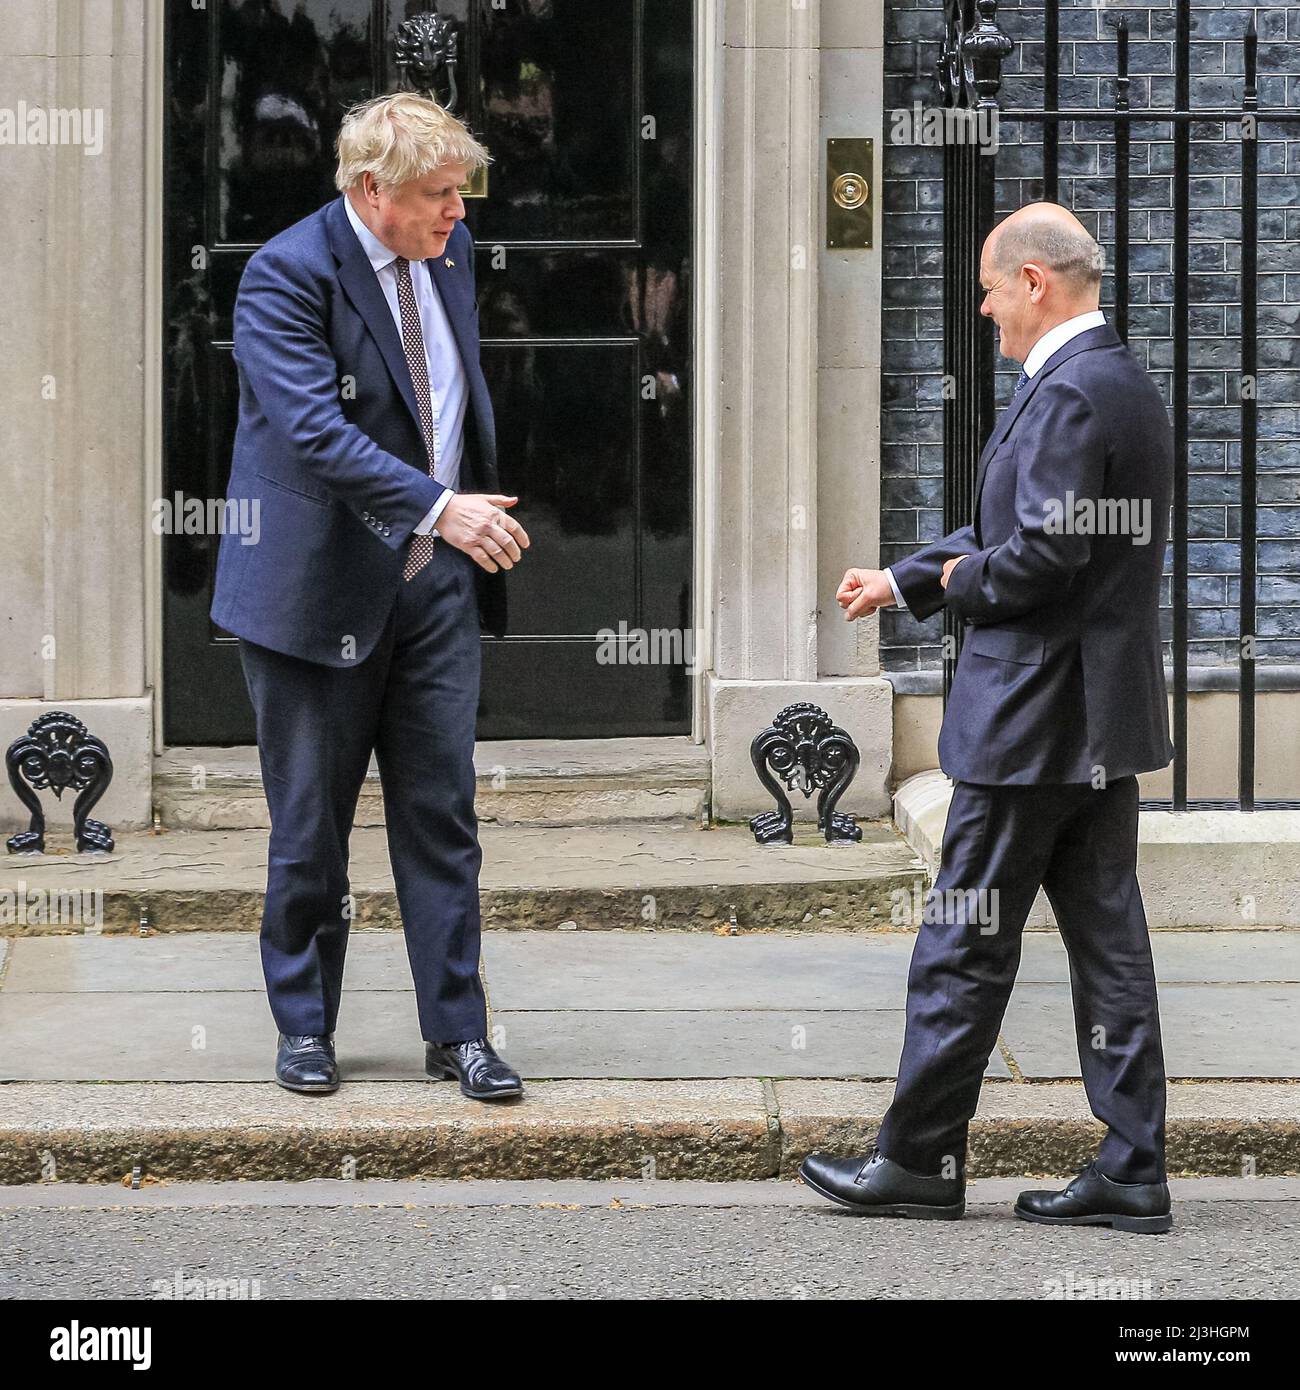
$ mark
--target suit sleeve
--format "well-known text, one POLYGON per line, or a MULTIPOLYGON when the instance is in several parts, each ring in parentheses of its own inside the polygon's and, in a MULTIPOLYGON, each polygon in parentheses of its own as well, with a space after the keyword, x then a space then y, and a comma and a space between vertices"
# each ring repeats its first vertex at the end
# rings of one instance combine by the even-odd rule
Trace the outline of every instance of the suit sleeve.
POLYGON ((1013 465, 1016 478, 1014 531, 1002 544, 976 552, 952 571, 947 592, 947 605, 964 618, 993 624, 1015 618, 1062 599, 1091 557, 1091 537, 1067 527, 1073 501, 1099 498, 1105 482, 1108 445, 1100 419, 1081 390, 1073 384, 1053 378, 1044 383, 1034 398, 1032 419, 1022 419, 1013 465))
POLYGON ((251 258, 241 281, 234 311, 234 355, 245 385, 252 390, 264 415, 310 475, 364 520, 366 515, 384 520, 386 532, 370 528, 391 549, 400 550, 446 489, 432 477, 379 447, 367 434, 343 415, 340 394, 340 369, 327 338, 323 294, 303 267, 286 258, 261 253, 251 258))
POLYGON ((889 567, 894 586, 905 602, 906 609, 919 620, 924 620, 944 606, 946 595, 940 583, 943 563, 957 555, 970 555, 978 550, 973 526, 966 525, 889 567))

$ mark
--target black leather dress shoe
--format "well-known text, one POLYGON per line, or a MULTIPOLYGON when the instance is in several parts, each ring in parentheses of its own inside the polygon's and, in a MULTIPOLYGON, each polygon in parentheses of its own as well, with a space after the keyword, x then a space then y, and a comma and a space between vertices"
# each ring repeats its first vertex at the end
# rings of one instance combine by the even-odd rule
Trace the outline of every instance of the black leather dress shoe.
POLYGON ((806 1157, 799 1170, 802 1181, 821 1195, 857 1213, 936 1220, 956 1220, 964 1214, 964 1175, 952 1178, 914 1174, 880 1154, 873 1146, 864 1157, 836 1158, 826 1154, 814 1153, 806 1157))
POLYGON ((339 1074, 335 1056, 333 1035, 280 1035, 275 1068, 276 1081, 282 1086, 293 1091, 307 1093, 325 1093, 335 1091, 339 1085, 339 1074))
POLYGON ((1032 1190, 1021 1193, 1014 1208, 1016 1216, 1031 1222, 1066 1225, 1111 1225, 1115 1230, 1148 1233, 1165 1233, 1172 1228, 1171 1202, 1167 1183, 1119 1183, 1105 1176, 1091 1162, 1063 1191, 1032 1190))
POLYGON ((517 1097, 523 1093, 523 1084, 518 1074, 503 1061, 485 1039, 442 1044, 426 1041, 425 1071, 433 1079, 457 1078, 463 1095, 472 1099, 488 1101, 517 1097))

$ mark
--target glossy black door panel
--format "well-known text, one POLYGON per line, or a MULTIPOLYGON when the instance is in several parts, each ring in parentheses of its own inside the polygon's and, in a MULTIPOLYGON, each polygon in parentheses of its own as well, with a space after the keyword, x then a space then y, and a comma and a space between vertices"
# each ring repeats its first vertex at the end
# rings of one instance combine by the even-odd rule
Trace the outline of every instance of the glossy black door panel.
MULTIPOLYGON (((221 498, 227 483, 237 388, 230 351, 232 309, 242 269, 256 247, 333 196, 334 143, 343 113, 355 100, 407 85, 432 91, 470 124, 492 152, 487 197, 468 201, 467 224, 475 237, 483 364, 495 402, 503 486, 515 493, 534 546, 510 582, 511 636, 485 640, 480 738, 682 733, 689 729, 691 639, 691 0, 458 0, 211 0, 197 12, 187 0, 168 0, 166 36, 164 497, 221 498), (654 647, 612 648, 606 634, 664 630, 654 647), (431 54, 454 61, 421 68, 431 54)), ((181 533, 164 536, 164 729, 168 743, 252 743, 255 735, 234 640, 207 619, 219 536, 181 533)))

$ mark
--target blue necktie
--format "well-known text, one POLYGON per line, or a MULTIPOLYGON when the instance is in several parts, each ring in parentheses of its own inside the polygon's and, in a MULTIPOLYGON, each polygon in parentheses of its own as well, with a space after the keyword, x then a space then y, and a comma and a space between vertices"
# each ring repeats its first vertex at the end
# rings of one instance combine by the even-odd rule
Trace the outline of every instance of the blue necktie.
POLYGON ((1013 391, 1013 400, 1028 383, 1030 378, 1022 367, 1013 391))

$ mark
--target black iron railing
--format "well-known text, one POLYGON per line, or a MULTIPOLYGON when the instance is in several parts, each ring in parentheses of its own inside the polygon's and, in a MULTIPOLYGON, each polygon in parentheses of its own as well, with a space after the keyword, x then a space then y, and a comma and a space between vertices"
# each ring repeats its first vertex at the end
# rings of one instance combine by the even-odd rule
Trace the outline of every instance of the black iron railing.
MULTIPOLYGON (((1253 10, 1241 36, 1245 80, 1239 108, 1190 108, 1191 0, 1175 0, 1173 108, 1130 108, 1129 29, 1122 14, 1114 22, 1115 63, 1113 109, 1059 107, 1059 0, 1044 0, 1042 109, 999 108, 1002 65, 1014 46, 997 21, 997 0, 945 0, 944 47, 936 68, 942 104, 978 127, 993 112, 998 120, 1042 125, 1043 197, 1058 202, 1060 125, 1064 122, 1112 123, 1115 150, 1114 287, 1113 323, 1122 339, 1128 340, 1130 288, 1131 131, 1136 123, 1170 126, 1173 152, 1172 321, 1171 415, 1175 440, 1175 478, 1170 534, 1171 556, 1173 796, 1164 806, 1188 809, 1188 607, 1189 257, 1191 196, 1191 128, 1194 122, 1219 121, 1235 124, 1240 134, 1240 441, 1240 535, 1238 793, 1236 800, 1197 800, 1195 807, 1298 807, 1300 800, 1256 801, 1257 390, 1259 130, 1264 123, 1300 123, 1300 110, 1259 107, 1257 84, 1257 33, 1253 10)), ((978 313, 979 250, 995 219, 996 154, 983 153, 976 142, 948 140, 944 147, 944 371, 952 385, 944 397, 945 531, 955 529, 971 519, 978 456, 994 422, 994 351, 992 324, 978 313)), ((948 693, 961 635, 959 623, 945 614, 944 693, 948 693)))

